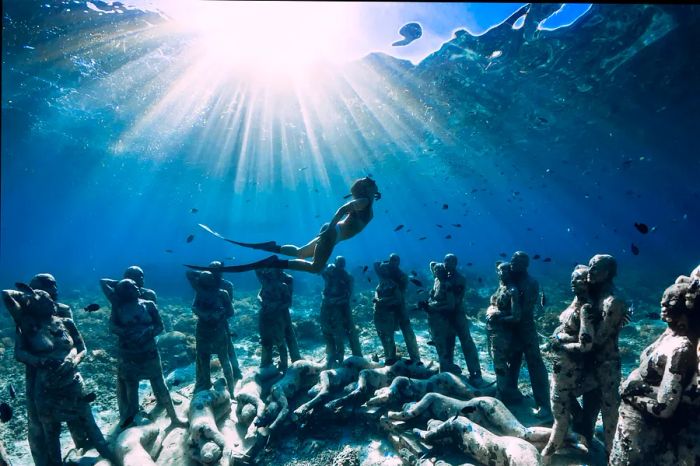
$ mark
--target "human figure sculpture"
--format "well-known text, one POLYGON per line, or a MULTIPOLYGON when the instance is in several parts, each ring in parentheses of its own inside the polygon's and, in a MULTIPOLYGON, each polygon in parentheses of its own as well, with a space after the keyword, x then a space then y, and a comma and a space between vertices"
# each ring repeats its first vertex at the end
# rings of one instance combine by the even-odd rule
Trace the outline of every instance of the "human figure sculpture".
POLYGON ((571 288, 575 296, 573 301, 559 316, 560 325, 554 331, 550 344, 553 357, 552 361, 551 406, 554 418, 552 434, 545 448, 542 452, 542 456, 551 456, 563 445, 575 407, 576 398, 586 391, 584 380, 587 371, 584 365, 584 354, 589 352, 593 346, 593 338, 599 317, 593 310, 588 291, 588 276, 589 266, 579 264, 573 271, 571 279, 571 288))
POLYGON ((233 306, 228 292, 220 287, 219 283, 211 272, 201 272, 197 276, 193 276, 188 273, 188 278, 196 294, 192 306, 193 311, 197 318, 195 334, 196 342, 196 375, 195 392, 211 388, 211 356, 216 355, 218 359, 226 381, 230 396, 232 397, 236 381, 242 377, 237 360, 232 361, 231 340, 231 333, 228 321, 234 314, 233 306))
POLYGON ((514 355, 519 350, 513 346, 514 334, 517 330, 517 325, 521 319, 522 313, 518 290, 515 286, 511 273, 510 262, 497 262, 496 268, 500 283, 498 289, 490 298, 490 304, 486 313, 487 333, 489 345, 489 352, 491 356, 496 376, 497 392, 497 397, 507 403, 519 401, 524 397, 518 388, 519 363, 517 363, 518 369, 510 367, 516 359, 514 355))
MULTIPOLYGON (((36 368, 31 365, 25 365, 25 391, 29 442, 31 453, 35 463, 40 465, 46 463, 46 450, 40 447, 46 442, 37 413, 34 393, 36 368)), ((56 305, 56 316, 73 320, 73 315, 69 305, 58 302, 58 288, 57 283, 53 275, 46 273, 35 274, 29 284, 30 288, 47 292, 56 305)), ((86 450, 92 447, 85 431, 79 431, 79 425, 71 422, 68 427, 76 448, 86 450)), ((12 299, 7 299, 5 305, 11 307, 19 306, 17 302, 12 299)), ((20 322, 23 316, 20 307, 10 313, 19 316, 20 322)))
MULTIPOLYGON (((130 279, 135 282, 139 290, 139 299, 148 300, 157 303, 157 296, 154 290, 145 288, 145 277, 143 269, 138 266, 130 266, 124 271, 123 276, 124 279, 130 279)), ((100 280, 112 288, 115 288, 119 280, 109 279, 100 280)))
POLYGON ((512 342, 514 349, 509 367, 512 372, 510 376, 517 381, 519 375, 521 362, 524 357, 528 368, 534 400, 537 406, 536 414, 544 418, 551 418, 548 374, 542 358, 539 343, 539 338, 534 319, 534 310, 539 298, 539 283, 528 274, 529 256, 520 250, 512 255, 510 263, 511 275, 519 296, 521 317, 514 330, 512 342))
POLYGON ((281 372, 288 368, 288 350, 286 339, 287 321, 285 315, 288 311, 291 301, 292 292, 289 286, 282 278, 282 272, 278 269, 257 269, 256 274, 261 284, 261 288, 258 294, 258 298, 261 308, 259 315, 259 327, 261 347, 261 369, 272 365, 274 348, 276 348, 279 355, 279 363, 278 368, 281 372))
POLYGON ((593 347, 585 363, 590 369, 590 373, 597 388, 584 393, 582 410, 574 418, 573 427, 575 431, 583 435, 591 442, 595 424, 599 411, 603 422, 606 452, 609 454, 617 424, 620 401, 619 389, 621 377, 621 358, 619 348, 619 333, 628 320, 627 308, 623 301, 615 296, 613 280, 617 274, 617 263, 613 256, 602 254, 593 256, 589 262, 588 285, 590 300, 594 313, 599 316, 593 342, 593 347))
MULTIPOLYGON (((228 295, 232 305, 234 300, 234 291, 233 284, 229 281, 223 278, 223 275, 220 270, 223 265, 221 261, 212 261, 208 266, 212 267, 211 276, 212 286, 225 291, 228 295)), ((229 326, 229 338, 226 340, 229 359, 233 373, 234 379, 238 379, 242 378, 240 368, 234 346, 232 342, 232 333, 229 326)), ((202 272, 192 271, 187 271, 186 276, 190 284, 195 291, 199 288, 199 281, 202 276, 202 272)))
POLYGON ((154 336, 163 332, 163 323, 154 301, 141 300, 138 285, 132 279, 123 279, 112 288, 112 281, 103 279, 101 283, 102 290, 111 304, 110 329, 118 338, 117 398, 121 427, 125 428, 132 423, 139 410, 139 382, 144 379, 149 380, 158 404, 165 408, 173 426, 183 426, 187 423, 177 415, 163 376, 161 360, 154 336))
POLYGON ((642 352, 639 367, 632 371, 620 389, 622 399, 617 426, 610 456, 610 464, 621 465, 654 464, 680 464, 677 453, 679 433, 692 428, 691 424, 700 422, 697 417, 692 416, 698 409, 681 410, 683 393, 687 390, 698 368, 697 342, 700 331, 700 315, 697 310, 686 306, 686 295, 691 292, 691 283, 678 283, 666 288, 661 301, 661 318, 669 326, 660 337, 642 352))
POLYGON ((450 317, 456 306, 457 301, 452 282, 448 278, 448 271, 443 263, 431 262, 430 267, 434 277, 434 284, 427 303, 428 323, 432 340, 437 352, 441 372, 450 372, 461 375, 461 369, 453 362, 456 333, 450 317))
POLYGON ((353 288, 353 279, 345 268, 346 262, 344 257, 337 256, 334 264, 329 264, 321 274, 325 282, 321 307, 320 318, 321 328, 326 344, 326 359, 329 368, 336 367, 342 364, 344 357, 344 338, 348 338, 352 356, 362 357, 358 333, 352 315, 350 307, 350 300, 353 288))
POLYGON ((416 362, 420 362, 420 356, 416 338, 409 319, 405 303, 405 294, 408 282, 408 277, 400 268, 400 257, 396 254, 391 254, 388 261, 374 263, 374 269, 379 279, 379 283, 375 291, 374 300, 374 323, 384 351, 386 365, 390 365, 397 361, 396 346, 394 336, 396 329, 401 328, 409 357, 416 362))
POLYGON ((116 457, 96 424, 89 404, 94 395, 86 393, 84 382, 77 368, 86 353, 84 342, 72 319, 58 316, 55 302, 47 292, 24 285, 22 290, 3 290, 3 299, 12 309, 13 317, 18 313, 22 314, 21 319, 16 320, 15 356, 17 360, 34 368, 32 395, 36 418, 39 425, 32 428, 40 428, 42 436, 29 435, 30 444, 41 438, 42 443, 29 446, 32 451, 42 451, 35 463, 54 466, 62 464, 60 441, 61 422, 74 426, 72 430, 85 433, 87 444, 95 447, 104 458, 115 462, 116 457))
POLYGON ((445 256, 443 261, 448 275, 448 280, 452 281, 452 288, 455 294, 455 308, 451 316, 457 338, 459 339, 460 344, 469 374, 470 383, 474 385, 483 385, 483 381, 480 368, 478 351, 471 335, 469 327, 469 321, 464 306, 464 298, 466 291, 466 281, 463 275, 458 271, 457 266, 458 260, 456 255, 450 253, 445 256))
POLYGON ((414 430, 424 442, 431 444, 448 439, 452 440, 459 449, 472 456, 482 464, 494 464, 514 466, 535 466, 541 464, 541 457, 536 448, 530 443, 517 437, 496 435, 478 424, 463 416, 457 416, 445 421, 434 420, 428 421, 428 431, 414 430))

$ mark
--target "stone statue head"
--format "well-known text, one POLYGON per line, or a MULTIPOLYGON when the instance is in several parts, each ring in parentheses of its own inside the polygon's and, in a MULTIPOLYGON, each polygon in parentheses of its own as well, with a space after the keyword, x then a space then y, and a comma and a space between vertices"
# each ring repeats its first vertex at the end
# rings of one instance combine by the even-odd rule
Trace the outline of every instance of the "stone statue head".
POLYGON ((27 309, 29 314, 37 318, 48 318, 56 312, 56 305, 49 293, 43 290, 37 289, 30 297, 27 309))
POLYGON ((448 273, 447 269, 443 263, 436 263, 434 267, 434 273, 436 277, 440 280, 443 280, 447 278, 448 273))
POLYGON ((661 319, 666 322, 671 329, 682 335, 686 335, 691 327, 697 332, 698 328, 698 314, 697 309, 688 308, 686 304, 686 296, 691 290, 691 283, 675 283, 665 290, 661 300, 661 319))
POLYGON ((525 252, 521 251, 517 251, 511 256, 510 267, 514 274, 522 274, 526 273, 529 266, 529 256, 525 252))
POLYGON ((58 289, 56 281, 52 274, 46 273, 41 273, 34 276, 31 280, 29 284, 30 287, 36 290, 42 290, 46 292, 50 295, 51 299, 56 300, 58 295, 57 294, 58 289))
POLYGON ((590 259, 589 264, 588 282, 592 284, 598 284, 606 282, 612 282, 617 273, 617 264, 616 260, 613 256, 605 254, 597 254, 590 259))
POLYGON ((140 295, 139 288, 137 284, 134 280, 126 278, 128 279, 123 279, 118 282, 115 288, 116 295, 120 302, 125 303, 132 302, 138 300, 140 295))
POLYGON ((123 278, 133 280, 139 288, 144 287, 144 272, 140 267, 136 266, 131 266, 126 269, 124 273, 123 278))
POLYGON ((342 270, 345 269, 346 263, 346 261, 344 257, 339 255, 335 259, 335 265, 337 268, 342 270))
POLYGON ((512 281, 512 277, 511 262, 504 262, 498 261, 496 264, 496 268, 497 274, 501 283, 505 285, 509 285, 512 281))
POLYGON ((586 265, 578 264, 574 269, 571 276, 571 289, 575 296, 580 297, 584 296, 588 294, 588 289, 589 267, 586 265))
POLYGON ((456 255, 451 253, 447 253, 444 258, 444 262, 445 266, 450 273, 456 271, 458 260, 456 255))
POLYGON ((398 268, 400 264, 400 258, 398 254, 394 253, 392 253, 389 257, 389 265, 393 268, 398 268))

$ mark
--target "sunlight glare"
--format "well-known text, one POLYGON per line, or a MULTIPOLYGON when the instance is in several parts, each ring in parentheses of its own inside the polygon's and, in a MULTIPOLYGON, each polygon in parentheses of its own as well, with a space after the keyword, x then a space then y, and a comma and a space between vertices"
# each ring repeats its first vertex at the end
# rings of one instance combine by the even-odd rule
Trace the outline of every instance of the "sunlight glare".
POLYGON ((346 59, 356 29, 357 9, 355 4, 346 3, 294 2, 202 2, 197 9, 191 11, 187 21, 194 29, 200 40, 198 44, 203 58, 238 69, 278 75, 297 75, 322 62, 336 62, 346 59))

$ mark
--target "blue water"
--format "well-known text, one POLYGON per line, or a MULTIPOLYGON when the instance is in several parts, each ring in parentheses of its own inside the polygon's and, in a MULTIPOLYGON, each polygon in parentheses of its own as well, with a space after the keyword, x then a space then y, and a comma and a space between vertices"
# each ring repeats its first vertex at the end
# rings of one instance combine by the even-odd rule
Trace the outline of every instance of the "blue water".
MULTIPOLYGON (((611 253, 619 259, 620 282, 660 290, 678 274, 690 271, 700 260, 700 183, 696 140, 699 128, 698 11, 696 6, 638 7, 596 6, 573 25, 553 32, 547 47, 513 49, 502 41, 478 51, 478 58, 459 57, 465 50, 447 45, 417 65, 378 54, 342 66, 342 71, 322 68, 297 91, 292 85, 268 86, 211 66, 193 69, 198 62, 187 52, 192 36, 167 29, 168 20, 153 11, 122 8, 122 14, 100 14, 80 2, 51 3, 3 0, 2 127, 2 217, 0 245, 0 284, 5 288, 38 272, 53 272, 62 290, 97 290, 99 277, 117 277, 130 264, 142 265, 148 285, 164 295, 191 294, 184 277, 184 263, 206 264, 216 258, 233 265, 264 257, 264 253, 233 247, 196 227, 201 222, 237 240, 304 244, 330 219, 354 179, 371 173, 384 196, 375 205, 375 218, 359 236, 337 246, 336 253, 346 255, 349 268, 360 277, 362 267, 393 252, 401 254, 406 269, 426 273, 427 262, 456 252, 473 286, 495 282, 493 263, 519 249, 552 261, 533 261, 532 273, 550 287, 566 287, 572 266, 597 253, 611 253), (600 15, 602 24, 620 22, 621 40, 598 48, 588 35, 599 32, 585 17, 600 15), (634 228, 635 221, 656 228, 644 236, 634 228), (557 59, 538 67, 542 49, 557 59), (494 50, 506 51, 501 58, 488 60, 494 50), (650 28, 648 18, 659 18, 650 28)), ((321 279, 298 272, 299 292, 318 287, 321 279)), ((242 289, 258 286, 251 273, 232 277, 242 289)), ((118 8, 119 4, 92 2, 103 10, 118 8)))

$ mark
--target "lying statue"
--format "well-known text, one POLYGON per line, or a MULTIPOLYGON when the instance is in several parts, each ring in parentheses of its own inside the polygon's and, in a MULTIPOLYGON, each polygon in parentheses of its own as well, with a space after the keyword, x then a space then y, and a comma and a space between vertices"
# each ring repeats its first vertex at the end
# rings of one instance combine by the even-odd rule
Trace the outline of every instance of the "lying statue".
POLYGON ((327 409, 336 410, 349 405, 360 405, 369 399, 374 391, 387 386, 398 376, 405 376, 415 378, 424 379, 434 375, 437 371, 431 364, 427 366, 409 359, 402 358, 392 365, 378 368, 366 369, 362 370, 359 374, 358 384, 357 388, 347 395, 330 402, 326 404, 327 409))

